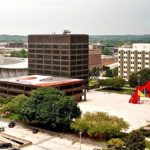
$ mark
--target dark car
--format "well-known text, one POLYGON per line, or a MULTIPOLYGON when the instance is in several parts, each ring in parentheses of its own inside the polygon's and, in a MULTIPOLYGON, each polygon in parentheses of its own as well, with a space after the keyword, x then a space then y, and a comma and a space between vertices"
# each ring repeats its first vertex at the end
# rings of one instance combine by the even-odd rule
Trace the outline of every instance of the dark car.
POLYGON ((15 122, 14 121, 10 121, 8 125, 9 128, 11 128, 15 127, 15 122))
POLYGON ((32 133, 34 134, 38 133, 38 129, 32 129, 32 133))
POLYGON ((0 143, 0 149, 7 148, 11 148, 12 146, 12 144, 10 143, 0 143))
POLYGON ((5 128, 4 127, 0 127, 0 132, 6 131, 5 130, 5 128))

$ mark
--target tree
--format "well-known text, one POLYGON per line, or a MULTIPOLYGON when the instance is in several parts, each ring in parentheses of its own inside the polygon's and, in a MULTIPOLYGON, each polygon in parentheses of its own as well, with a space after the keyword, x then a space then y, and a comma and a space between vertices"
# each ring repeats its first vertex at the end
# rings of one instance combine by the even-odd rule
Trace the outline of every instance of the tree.
POLYGON ((107 69, 106 72, 106 77, 113 77, 113 73, 111 69, 107 69))
POLYGON ((149 80, 150 82, 150 69, 148 68, 146 68, 136 73, 131 74, 129 78, 129 83, 131 87, 134 87, 138 85, 143 85, 147 83, 149 80))
POLYGON ((106 47, 102 49, 102 54, 105 55, 112 55, 113 53, 113 52, 112 48, 108 47, 106 47))
POLYGON ((98 137, 106 139, 109 139, 115 136, 119 136, 121 132, 121 130, 129 128, 128 127, 128 123, 127 123, 121 118, 116 117, 114 116, 110 116, 106 113, 102 112, 97 112, 93 113, 87 112, 81 116, 82 117, 75 120, 75 121, 71 123, 71 128, 75 130, 77 132, 81 131, 84 134, 86 134, 92 137, 98 137))
POLYGON ((16 57, 27 58, 28 56, 28 52, 26 50, 22 49, 21 51, 11 51, 10 56, 11 57, 16 57))
POLYGON ((118 77, 118 67, 116 67, 112 70, 113 74, 113 77, 118 77))
POLYGON ((20 113, 22 119, 31 123, 40 124, 40 125, 44 125, 50 129, 59 130, 66 130, 70 128, 70 124, 74 118, 79 117, 81 113, 81 112, 78 106, 77 107, 77 103, 74 98, 75 97, 66 96, 61 92, 55 89, 49 88, 40 88, 36 90, 34 90, 32 91, 28 101, 24 104, 23 105, 21 110, 20 113))
POLYGON ((99 80, 99 85, 103 87, 104 87, 104 86, 108 88, 112 88, 119 89, 123 87, 125 83, 126 83, 124 79, 118 78, 114 77, 116 78, 112 78, 104 80, 99 80))
POLYGON ((148 68, 146 68, 138 72, 138 79, 139 85, 143 85, 146 84, 149 80, 150 82, 150 69, 148 68))
POLYGON ((89 71, 91 77, 92 76, 99 76, 100 75, 99 71, 100 73, 100 68, 98 67, 93 67, 91 71, 89 71))
POLYGON ((130 75, 129 80, 129 85, 132 87, 136 87, 138 84, 138 74, 136 73, 134 73, 130 75))
POLYGON ((125 142, 126 142, 125 146, 126 144, 126 150, 144 150, 145 148, 145 138, 140 131, 141 130, 135 130, 130 133, 129 132, 129 136, 126 138, 125 142))
POLYGON ((1 108, 1 112, 7 112, 14 113, 18 115, 19 115, 22 108, 22 105, 26 102, 28 101, 28 97, 23 94, 19 95, 12 99, 6 104, 1 108))

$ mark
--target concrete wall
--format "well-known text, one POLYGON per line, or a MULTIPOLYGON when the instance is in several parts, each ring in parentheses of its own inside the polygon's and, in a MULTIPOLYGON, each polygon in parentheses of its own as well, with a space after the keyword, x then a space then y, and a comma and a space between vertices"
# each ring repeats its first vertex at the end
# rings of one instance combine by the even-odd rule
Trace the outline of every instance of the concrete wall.
POLYGON ((15 77, 28 75, 28 69, 12 69, 4 68, 0 68, 0 79, 9 78, 15 77))

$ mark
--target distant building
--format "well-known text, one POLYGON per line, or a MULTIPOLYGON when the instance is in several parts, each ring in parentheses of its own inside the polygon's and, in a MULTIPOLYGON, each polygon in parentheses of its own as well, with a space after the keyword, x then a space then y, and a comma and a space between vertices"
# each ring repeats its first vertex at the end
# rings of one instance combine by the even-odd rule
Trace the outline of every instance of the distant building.
POLYGON ((28 59, 22 58, 5 57, 2 55, 0 55, 0 79, 7 78, 9 78, 21 76, 28 75, 28 59))
POLYGON ((92 68, 96 67, 101 69, 102 67, 101 56, 100 49, 96 49, 99 47, 90 47, 89 52, 89 70, 92 70, 92 68))
POLYGON ((4 46, 7 48, 27 48, 27 44, 20 42, 11 42, 9 43, 8 43, 4 46))
MULTIPOLYGON (((31 90, 40 87, 53 87, 58 89, 66 93, 66 95, 74 96, 78 102, 83 99, 86 100, 86 87, 88 79, 88 75, 89 71, 88 65, 89 47, 88 49, 89 41, 89 36, 80 34, 67 34, 70 33, 66 30, 63 34, 41 35, 28 35, 28 53, 29 51, 28 60, 28 72, 29 76, 26 76, 15 78, 0 79, 0 96, 15 96, 23 93, 28 95, 31 90)), ((19 67, 24 67, 20 63, 19 67)), ((9 68, 13 68, 12 64, 9 68)))
POLYGON ((119 77, 123 78, 127 80, 129 80, 129 76, 133 73, 135 72, 135 73, 145 68, 150 68, 150 43, 139 43, 137 44, 133 44, 133 46, 131 47, 126 47, 128 48, 123 47, 119 48, 119 53, 118 57, 119 65, 118 73, 119 77))
POLYGON ((88 62, 88 54, 89 52, 88 47, 89 41, 89 37, 88 35, 72 34, 67 34, 66 32, 63 34, 41 35, 29 35, 28 38, 28 42, 29 62, 29 75, 39 74, 42 75, 46 75, 71 78, 75 78, 88 80, 88 69, 89 71, 88 62))
POLYGON ((110 65, 118 62, 118 56, 113 55, 115 56, 103 55, 101 55, 101 61, 102 67, 107 67, 105 66, 110 65))

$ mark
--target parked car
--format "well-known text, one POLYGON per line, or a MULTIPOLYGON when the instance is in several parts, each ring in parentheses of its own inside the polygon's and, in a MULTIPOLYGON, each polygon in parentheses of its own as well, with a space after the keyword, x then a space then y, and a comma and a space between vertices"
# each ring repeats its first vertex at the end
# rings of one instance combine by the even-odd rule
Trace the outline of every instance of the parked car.
POLYGON ((6 131, 5 130, 5 128, 4 127, 0 127, 0 132, 6 131))
POLYGON ((0 143, 0 149, 9 148, 13 147, 12 146, 12 144, 10 143, 0 143))
POLYGON ((38 129, 32 129, 32 133, 34 134, 38 133, 38 129))
POLYGON ((11 128, 15 127, 15 122, 14 121, 10 121, 8 125, 9 128, 11 128))

